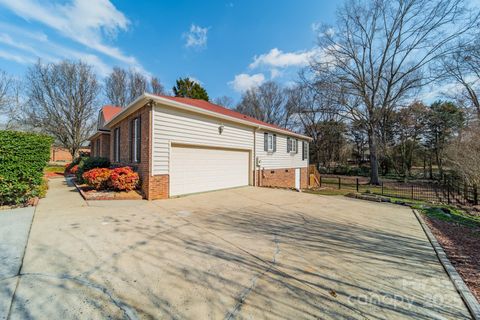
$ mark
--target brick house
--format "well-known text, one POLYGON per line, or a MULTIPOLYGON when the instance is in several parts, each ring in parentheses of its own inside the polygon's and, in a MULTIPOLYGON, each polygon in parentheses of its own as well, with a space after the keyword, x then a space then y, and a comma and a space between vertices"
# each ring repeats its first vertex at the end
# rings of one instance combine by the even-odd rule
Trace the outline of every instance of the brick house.
POLYGON ((146 199, 161 199, 188 194, 248 185, 293 188, 306 188, 308 183, 308 143, 311 138, 268 123, 263 122, 223 107, 201 100, 185 98, 153 95, 145 93, 125 108, 106 106, 99 112, 97 131, 90 139, 92 156, 106 156, 114 163, 132 166, 140 174, 142 191, 146 199))
MULTIPOLYGON (((62 162, 71 162, 73 159, 71 155, 69 150, 63 147, 59 146, 52 145, 50 149, 50 158, 49 162, 53 163, 62 162)), ((88 154, 90 153, 90 149, 85 147, 83 147, 78 151, 82 154, 88 154)))

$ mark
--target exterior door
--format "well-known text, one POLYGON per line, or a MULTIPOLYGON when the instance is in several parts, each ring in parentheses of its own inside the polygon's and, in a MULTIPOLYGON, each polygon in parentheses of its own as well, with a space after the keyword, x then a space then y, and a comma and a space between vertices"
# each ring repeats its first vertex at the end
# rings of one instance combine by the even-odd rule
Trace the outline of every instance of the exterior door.
POLYGON ((300 190, 301 186, 300 182, 301 180, 301 170, 298 168, 296 168, 295 171, 295 189, 300 190))

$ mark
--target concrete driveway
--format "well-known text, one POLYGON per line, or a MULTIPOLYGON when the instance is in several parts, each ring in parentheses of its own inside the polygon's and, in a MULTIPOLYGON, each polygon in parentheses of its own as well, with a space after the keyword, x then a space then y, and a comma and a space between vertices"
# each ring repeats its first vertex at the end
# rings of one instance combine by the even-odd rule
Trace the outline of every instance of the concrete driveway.
POLYGON ((374 319, 410 318, 415 319, 450 319, 469 318, 468 312, 436 257, 418 222, 410 210, 403 207, 279 190, 247 187, 160 201, 108 201, 84 202, 75 190, 59 180, 51 180, 47 198, 42 200, 36 212, 18 286, 10 313, 10 319, 73 319, 136 318, 185 319, 337 319, 341 318, 374 319))

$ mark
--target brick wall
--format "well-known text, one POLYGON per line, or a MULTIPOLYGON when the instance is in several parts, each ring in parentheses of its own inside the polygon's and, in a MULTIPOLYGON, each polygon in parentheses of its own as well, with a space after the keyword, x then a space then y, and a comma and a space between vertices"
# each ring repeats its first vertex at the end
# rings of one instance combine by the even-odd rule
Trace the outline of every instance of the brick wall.
POLYGON ((52 146, 50 150, 50 161, 53 162, 58 162, 56 161, 63 162, 70 162, 72 161, 72 157, 70 153, 67 149, 59 147, 52 146))
POLYGON ((110 154, 110 135, 106 133, 102 133, 99 138, 100 140, 100 156, 103 157, 111 159, 110 154))
POLYGON ((150 161, 151 157, 150 140, 151 106, 146 105, 119 122, 116 126, 111 128, 110 141, 109 145, 110 151, 110 158, 113 164, 132 166, 139 174, 141 181, 141 189, 145 198, 149 199, 153 199, 154 193, 149 190, 150 182, 155 182, 150 175, 150 161), (141 117, 141 149, 140 162, 131 162, 130 155, 130 140, 129 142, 131 120, 139 116, 141 117), (114 145, 114 132, 116 128, 120 128, 120 161, 114 163, 114 153, 113 149, 114 145))
POLYGON ((146 194, 146 198, 150 200, 161 199, 167 199, 169 196, 169 176, 168 174, 164 174, 162 175, 158 175, 150 176, 149 187, 146 194))
MULTIPOLYGON (((283 169, 264 169, 257 171, 257 185, 265 187, 295 188, 295 168, 285 168, 283 169)), ((300 185, 302 189, 307 188, 308 186, 308 168, 300 168, 300 185)))
MULTIPOLYGON (((62 147, 52 146, 50 150, 50 162, 70 162, 72 161, 72 157, 67 149, 62 147)), ((90 152, 90 148, 82 148, 78 151, 81 152, 88 153, 90 152)))
POLYGON ((91 156, 96 156, 97 150, 96 145, 97 147, 96 141, 97 143, 98 138, 96 138, 91 140, 90 139, 90 144, 91 156))

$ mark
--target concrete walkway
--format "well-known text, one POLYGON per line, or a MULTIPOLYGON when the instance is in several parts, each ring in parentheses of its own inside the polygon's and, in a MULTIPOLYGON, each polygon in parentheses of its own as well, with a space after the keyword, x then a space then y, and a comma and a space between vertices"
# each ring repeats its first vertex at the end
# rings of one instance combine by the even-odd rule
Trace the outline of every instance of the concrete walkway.
POLYGON ((469 313, 438 260, 434 251, 414 215, 408 208, 349 199, 314 195, 282 190, 249 187, 208 193, 163 201, 83 201, 74 188, 59 180, 51 180, 47 198, 41 200, 35 215, 17 289, 10 313, 11 319, 297 319, 469 319, 469 313))
POLYGON ((16 287, 21 266, 35 209, 35 207, 22 208, 0 211, 0 319, 6 319, 9 311, 14 292, 16 287))

